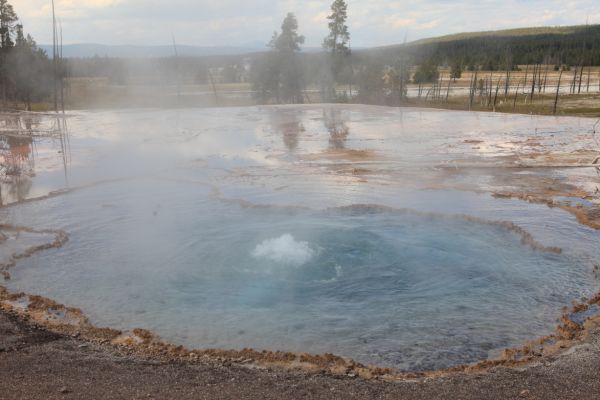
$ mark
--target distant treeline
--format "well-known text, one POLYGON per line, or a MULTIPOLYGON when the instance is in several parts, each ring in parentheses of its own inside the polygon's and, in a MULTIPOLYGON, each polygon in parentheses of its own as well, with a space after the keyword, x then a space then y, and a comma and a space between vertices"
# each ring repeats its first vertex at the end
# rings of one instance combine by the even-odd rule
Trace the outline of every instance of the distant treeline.
POLYGON ((69 58, 64 60, 66 75, 71 78, 106 78, 111 84, 120 85, 143 84, 165 84, 174 85, 178 83, 187 84, 201 84, 208 82, 208 69, 211 64, 220 65, 236 64, 236 62, 229 62, 226 57, 217 61, 212 62, 208 59, 191 57, 174 57, 139 59, 132 59, 101 57, 96 56, 91 58, 69 58))
MULTIPOLYGON (((550 64, 554 66, 600 66, 600 25, 578 27, 513 30, 511 34, 489 33, 462 35, 446 38, 432 39, 401 45, 355 51, 347 56, 335 77, 337 83, 346 84, 359 81, 357 74, 378 74, 387 67, 394 67, 400 62, 414 72, 418 66, 460 66, 460 70, 497 70, 516 69, 519 65, 550 64), (366 71, 373 68, 378 71, 366 71)), ((228 83, 246 82, 252 79, 252 66, 256 75, 258 66, 265 69, 265 53, 233 56, 175 57, 144 59, 125 59, 102 57, 65 59, 65 65, 69 77, 105 77, 113 84, 151 83, 158 84, 199 84, 208 83, 212 77, 217 82, 228 83)), ((316 84, 323 79, 323 64, 328 62, 323 54, 297 52, 296 67, 304 69, 305 84, 316 84)))
POLYGON ((561 28, 527 29, 464 35, 455 35, 450 37, 426 40, 404 45, 384 47, 356 52, 359 59, 379 59, 385 63, 391 64, 398 58, 406 57, 411 64, 433 63, 437 65, 450 65, 461 64, 465 70, 505 70, 508 58, 512 66, 531 64, 549 64, 575 66, 600 66, 600 25, 591 25, 561 28))

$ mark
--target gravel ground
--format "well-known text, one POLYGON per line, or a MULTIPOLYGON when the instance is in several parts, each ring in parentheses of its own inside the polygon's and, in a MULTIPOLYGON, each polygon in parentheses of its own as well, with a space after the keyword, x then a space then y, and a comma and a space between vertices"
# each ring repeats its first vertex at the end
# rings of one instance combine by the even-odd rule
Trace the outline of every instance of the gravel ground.
POLYGON ((524 369, 499 368, 483 374, 456 376, 408 382, 391 383, 276 370, 265 370, 213 364, 196 364, 156 362, 134 358, 120 353, 110 346, 92 344, 38 329, 10 315, 0 313, 0 399, 274 399, 523 399, 600 399, 600 328, 593 331, 588 340, 574 347, 562 355, 524 369))

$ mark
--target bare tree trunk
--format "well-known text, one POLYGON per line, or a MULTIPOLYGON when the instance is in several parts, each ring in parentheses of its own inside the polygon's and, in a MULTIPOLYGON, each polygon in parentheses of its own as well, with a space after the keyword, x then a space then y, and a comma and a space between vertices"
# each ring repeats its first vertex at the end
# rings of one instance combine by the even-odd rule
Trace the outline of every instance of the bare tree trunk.
POLYGON ((470 111, 472 109, 475 93, 477 83, 478 71, 476 70, 474 75, 472 81, 470 92, 470 96, 469 109, 470 111))
POLYGON ((499 90, 501 79, 502 78, 498 78, 497 84, 496 87, 494 99, 493 106, 493 111, 495 112, 497 100, 499 90))
POLYGON ((59 21, 60 37, 60 42, 58 50, 59 69, 60 91, 60 97, 61 109, 64 115, 65 111, 65 107, 64 86, 64 78, 63 55, 63 42, 62 29, 62 25, 59 21))
POLYGON ((512 66, 512 62, 510 52, 510 50, 507 50, 506 59, 506 69, 505 84, 504 99, 506 100, 509 90, 510 81, 512 66))
POLYGON ((584 71, 583 61, 582 64, 580 68, 579 78, 578 93, 579 94, 581 93, 581 89, 583 76, 583 69, 584 71))
MULTIPOLYGON (((219 105, 219 101, 217 93, 217 91, 214 79, 211 70, 210 72, 210 67, 207 68, 209 80, 212 88, 215 99, 216 104, 217 106, 219 105)), ((280 102, 279 95, 278 93, 277 98, 278 103, 280 102)))
POLYGON ((563 72, 563 70, 564 69, 560 68, 560 72, 558 81, 557 86, 556 94, 554 104, 553 110, 553 114, 555 115, 557 111, 557 107, 559 96, 560 88, 561 84, 561 80, 563 72))
POLYGON ((400 94, 399 92, 400 99, 400 103, 401 105, 404 99, 405 82, 404 81, 404 67, 402 61, 400 63, 400 94))
POLYGON ((578 72, 578 68, 579 67, 575 66, 573 78, 570 91, 571 94, 574 94, 575 92, 577 81, 578 72))
POLYGON ((589 93, 590 86, 591 72, 591 66, 588 67, 587 82, 587 93, 589 93))
POLYGON ((517 88, 516 87, 513 103, 513 111, 516 107, 516 103, 518 96, 518 94, 520 86, 520 81, 518 81, 517 88))
POLYGON ((470 79, 469 92, 469 100, 468 102, 469 110, 471 110, 472 100, 473 81, 473 74, 470 79))
POLYGON ((54 74, 54 108, 57 113, 58 111, 58 64, 57 56, 58 58, 57 45, 57 31, 56 24, 55 7, 54 0, 52 0, 52 10, 53 32, 53 52, 54 74))
POLYGON ((493 83, 492 78, 492 74, 490 74, 487 85, 488 86, 487 97, 488 97, 487 102, 487 106, 488 108, 491 107, 492 103, 493 83))
POLYGON ((544 77, 543 82, 543 93, 545 94, 547 82, 549 69, 549 61, 547 60, 544 77))
POLYGON ((537 74, 537 64, 534 64, 534 68, 533 72, 532 83, 531 92, 530 103, 533 103, 533 99, 535 91, 536 80, 537 74))

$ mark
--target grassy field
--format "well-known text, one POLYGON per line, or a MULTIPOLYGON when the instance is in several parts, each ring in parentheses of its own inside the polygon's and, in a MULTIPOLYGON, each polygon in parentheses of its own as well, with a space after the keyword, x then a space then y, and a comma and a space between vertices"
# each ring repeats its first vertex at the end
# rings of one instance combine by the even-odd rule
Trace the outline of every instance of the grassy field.
MULTIPOLYGON (((553 115, 554 97, 550 95, 536 96, 533 103, 520 102, 514 105, 512 101, 506 101, 502 100, 498 101, 495 107, 486 105, 476 100, 470 108, 469 96, 458 96, 450 97, 448 101, 433 101, 414 99, 409 99, 405 101, 404 105, 408 106, 460 110, 483 111, 490 111, 506 113, 543 115, 553 115)), ((565 115, 596 118, 600 118, 600 94, 590 95, 583 94, 575 95, 561 96, 559 106, 555 115, 565 115)))
POLYGON ((0 108, 6 110, 17 110, 37 112, 45 112, 49 111, 53 108, 53 104, 49 102, 42 102, 32 103, 29 111, 27 104, 21 102, 11 101, 7 101, 5 102, 0 102, 0 108))
MULTIPOLYGON (((408 103, 423 106, 466 110, 464 109, 530 114, 554 114, 554 103, 559 90, 556 112, 557 115, 577 115, 591 117, 600 117, 600 67, 585 68, 582 75, 575 75, 575 70, 559 72, 543 67, 535 85, 533 85, 533 67, 520 66, 520 71, 510 71, 507 91, 507 71, 492 71, 464 72, 459 80, 450 79, 450 72, 447 68, 440 70, 441 82, 440 96, 437 100, 425 95, 432 85, 425 85, 420 99, 409 95, 408 103), (472 104, 469 93, 471 83, 475 78, 478 82, 472 104), (532 87, 535 91, 532 97, 532 87), (581 77, 581 86, 578 82, 581 77)), ((414 85, 409 85, 409 92, 414 89, 414 85)))

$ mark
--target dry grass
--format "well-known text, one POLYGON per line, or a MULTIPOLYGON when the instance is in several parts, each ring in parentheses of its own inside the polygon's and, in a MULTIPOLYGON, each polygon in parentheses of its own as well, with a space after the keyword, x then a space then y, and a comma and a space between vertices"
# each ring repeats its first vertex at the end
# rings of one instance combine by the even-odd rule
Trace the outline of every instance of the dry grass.
MULTIPOLYGON (((485 102, 475 101, 472 107, 469 106, 469 96, 458 96, 450 97, 448 101, 430 101, 414 99, 409 99, 405 101, 405 105, 410 106, 457 110, 491 111, 506 113, 545 115, 553 115, 554 96, 550 95, 535 95, 533 103, 523 100, 524 96, 519 96, 520 100, 514 106, 512 100, 499 100, 495 107, 486 105, 485 102)), ((600 118, 600 94, 582 94, 580 95, 565 95, 560 97, 558 108, 556 115, 564 115, 597 118, 600 118)))

